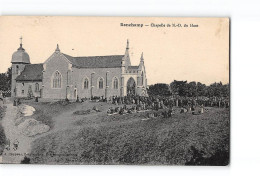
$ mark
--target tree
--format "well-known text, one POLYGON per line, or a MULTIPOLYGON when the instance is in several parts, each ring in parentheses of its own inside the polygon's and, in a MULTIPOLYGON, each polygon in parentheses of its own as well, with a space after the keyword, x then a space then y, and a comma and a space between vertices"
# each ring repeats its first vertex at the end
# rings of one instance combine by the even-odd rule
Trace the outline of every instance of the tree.
POLYGON ((199 82, 195 83, 197 82, 194 81, 187 83, 187 81, 178 81, 174 80, 170 85, 170 90, 173 95, 177 95, 187 97, 194 97, 201 96, 214 97, 212 96, 221 97, 228 97, 230 93, 229 84, 223 85, 222 82, 216 83, 216 82, 210 85, 211 86, 206 86, 206 85, 199 82))
POLYGON ((11 67, 9 68, 8 69, 6 73, 0 73, 0 90, 4 91, 11 90, 11 85, 12 71, 11 67))
POLYGON ((165 96, 169 96, 171 94, 169 89, 169 85, 167 84, 160 83, 153 85, 149 86, 148 93, 150 95, 155 96, 153 95, 165 96))
POLYGON ((207 88, 206 90, 207 86, 206 85, 199 82, 197 82, 197 90, 198 96, 206 96, 207 92, 207 88))
POLYGON ((10 91, 11 88, 12 76, 12 67, 9 67, 6 73, 7 75, 7 85, 10 91))
POLYGON ((229 97, 230 93, 230 89, 229 84, 226 84, 222 86, 221 89, 222 95, 225 97, 229 97))
POLYGON ((229 86, 229 84, 227 84, 223 85, 222 82, 216 83, 216 82, 212 84, 211 85, 206 87, 206 96, 211 97, 215 96, 218 97, 229 97, 230 93, 229 86))
POLYGON ((180 81, 174 80, 170 85, 170 90, 173 95, 186 96, 186 95, 188 91, 187 81, 180 81))
POLYGON ((187 91, 186 96, 190 97, 194 97, 198 96, 197 88, 197 84, 194 80, 193 82, 191 82, 187 84, 187 88, 188 92, 187 91))

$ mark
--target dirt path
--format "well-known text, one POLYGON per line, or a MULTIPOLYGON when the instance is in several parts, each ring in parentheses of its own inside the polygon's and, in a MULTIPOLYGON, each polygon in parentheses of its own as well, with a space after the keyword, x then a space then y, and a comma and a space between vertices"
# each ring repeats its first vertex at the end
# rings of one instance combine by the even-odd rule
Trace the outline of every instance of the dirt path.
POLYGON ((3 163, 20 163, 23 159, 26 154, 30 152, 30 148, 33 138, 25 136, 21 134, 14 122, 17 115, 18 109, 16 106, 13 106, 12 102, 7 100, 5 106, 7 107, 6 109, 6 113, 3 119, 2 124, 4 128, 6 136, 6 137, 10 142, 10 150, 5 149, 3 153, 2 159, 3 163), (14 149, 14 145, 12 144, 17 141, 19 142, 17 150, 14 149))

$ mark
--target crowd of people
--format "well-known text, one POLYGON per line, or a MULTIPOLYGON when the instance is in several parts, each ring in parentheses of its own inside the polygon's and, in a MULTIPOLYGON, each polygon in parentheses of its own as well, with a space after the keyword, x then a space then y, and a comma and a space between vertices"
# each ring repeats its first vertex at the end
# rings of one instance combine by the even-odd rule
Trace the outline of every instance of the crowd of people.
MULTIPOLYGON (((146 96, 148 97, 134 95, 121 97, 119 96, 113 96, 108 98, 100 97, 92 97, 91 100, 96 101, 107 102, 105 103, 116 105, 116 107, 112 106, 108 109, 107 114, 109 115, 113 115, 117 114, 121 115, 142 112, 150 111, 152 113, 148 113, 148 117, 164 116, 162 117, 170 117, 174 114, 179 113, 190 113, 196 115, 202 114, 206 111, 208 111, 208 107, 229 108, 230 104, 229 97, 209 97, 211 98, 205 97, 192 97, 170 96, 146 96)), ((83 102, 87 99, 81 99, 77 98, 77 102, 83 102)))
POLYGON ((182 97, 172 96, 168 97, 152 96, 147 97, 139 96, 130 96, 120 97, 114 96, 105 101, 109 103, 115 104, 117 105, 124 104, 128 105, 130 104, 134 104, 142 106, 146 106, 150 108, 151 109, 158 109, 163 108, 165 107, 170 108, 174 106, 177 107, 192 106, 216 107, 223 108, 228 108, 229 106, 229 98, 225 97, 213 97, 209 98, 205 97, 182 97))
POLYGON ((107 112, 109 114, 121 114, 141 112, 147 111, 149 110, 154 111, 158 111, 161 109, 165 111, 159 111, 164 117, 168 117, 176 113, 176 107, 179 107, 178 112, 181 113, 185 113, 190 112, 194 115, 201 114, 205 112, 205 107, 210 107, 229 108, 229 99, 224 97, 213 97, 209 98, 205 97, 176 97, 172 96, 168 97, 150 96, 149 97, 135 96, 130 96, 120 97, 115 96, 103 101, 116 105, 124 105, 113 108, 112 106, 107 112), (131 105, 129 106, 126 105, 131 105))

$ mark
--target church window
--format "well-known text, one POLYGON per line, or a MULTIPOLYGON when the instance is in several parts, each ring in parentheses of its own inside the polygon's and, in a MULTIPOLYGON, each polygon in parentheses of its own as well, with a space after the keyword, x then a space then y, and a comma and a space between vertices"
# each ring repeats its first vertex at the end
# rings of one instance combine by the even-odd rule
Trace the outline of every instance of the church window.
POLYGON ((103 89, 103 79, 101 77, 98 82, 98 87, 99 89, 103 89))
POLYGON ((113 83, 113 87, 114 89, 118 89, 118 80, 115 76, 113 83))
POLYGON ((88 89, 89 85, 89 82, 87 78, 84 79, 84 83, 83 87, 84 89, 88 89))
POLYGON ((22 83, 22 86, 24 86, 24 83, 22 83))
POLYGON ((38 92, 39 90, 39 84, 37 83, 35 83, 35 92, 38 92))
POLYGON ((24 94, 24 90, 22 90, 22 94, 24 94))
POLYGON ((16 74, 20 73, 19 72, 19 67, 20 66, 16 65, 16 74))
POLYGON ((59 71, 56 71, 53 76, 52 83, 52 87, 55 88, 61 88, 61 75, 59 71))

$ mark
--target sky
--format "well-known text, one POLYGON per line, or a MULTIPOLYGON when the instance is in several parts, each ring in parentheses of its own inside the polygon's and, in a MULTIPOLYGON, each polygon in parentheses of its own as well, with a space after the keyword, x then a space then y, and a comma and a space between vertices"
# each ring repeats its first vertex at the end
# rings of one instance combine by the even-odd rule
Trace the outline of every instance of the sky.
POLYGON ((175 80, 183 80, 200 82, 208 85, 215 82, 221 82, 225 84, 229 82, 229 18, 193 18, 137 17, 66 17, 58 16, 54 17, 48 16, 0 16, 0 51, 1 55, 0 72, 6 72, 7 68, 11 66, 11 61, 12 55, 19 47, 21 35, 23 38, 23 47, 29 55, 31 63, 42 63, 50 57, 56 49, 58 43, 62 53, 75 56, 123 55, 125 51, 127 38, 129 40, 130 56, 132 65, 139 65, 141 54, 143 52, 148 82, 148 85, 159 83, 170 83, 175 80), (143 24, 143 27, 129 26, 121 26, 121 23, 126 24, 143 24), (190 24, 197 25, 199 27, 190 27, 190 24), (189 27, 183 27, 186 23, 189 27), (181 27, 177 26, 181 23, 181 27))

